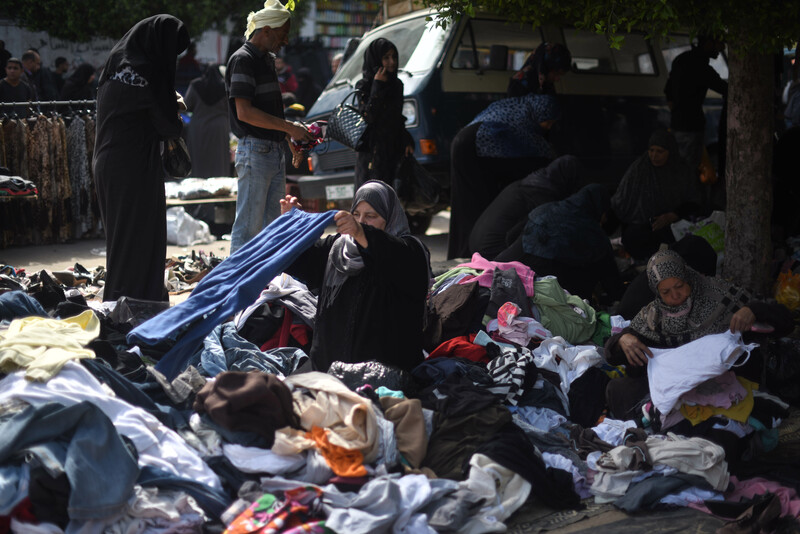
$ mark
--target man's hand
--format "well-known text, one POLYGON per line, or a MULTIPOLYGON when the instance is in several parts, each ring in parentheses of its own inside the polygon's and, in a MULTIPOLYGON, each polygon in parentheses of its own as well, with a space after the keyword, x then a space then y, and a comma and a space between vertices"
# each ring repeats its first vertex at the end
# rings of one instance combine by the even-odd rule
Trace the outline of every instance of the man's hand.
POLYGON ((337 233, 344 235, 351 235, 356 241, 360 245, 364 248, 366 248, 368 244, 362 225, 356 221, 355 217, 348 211, 340 210, 335 214, 334 218, 337 228, 337 233))
POLYGON ((410 156, 414 154, 414 146, 410 145, 407 145, 405 149, 405 156, 410 156))
POLYGON ((618 342, 631 366, 642 366, 647 364, 648 359, 653 357, 651 350, 645 345, 634 335, 629 333, 621 336, 618 342))
POLYGON ((741 308, 732 316, 730 324, 730 330, 732 333, 739 332, 745 332, 750 330, 757 319, 750 308, 745 306, 741 308))
POLYGON ((302 205, 298 201, 297 197, 290 195, 286 195, 284 199, 280 199, 281 214, 284 214, 288 212, 293 208, 302 209, 302 205))
POLYGON ((310 142, 314 140, 314 136, 307 129, 302 123, 297 122, 291 123, 293 122, 286 121, 286 132, 290 137, 292 139, 299 142, 310 142))

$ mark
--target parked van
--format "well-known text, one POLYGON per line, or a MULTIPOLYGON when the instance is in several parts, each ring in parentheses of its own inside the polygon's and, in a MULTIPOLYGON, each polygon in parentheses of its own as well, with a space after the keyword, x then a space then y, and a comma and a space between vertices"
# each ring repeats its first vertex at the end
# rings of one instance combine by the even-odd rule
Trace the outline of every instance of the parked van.
MULTIPOLYGON (((434 13, 424 10, 397 17, 365 34, 354 52, 339 69, 307 115, 309 121, 326 118, 353 89, 361 74, 364 51, 375 38, 383 37, 397 45, 399 56, 398 76, 404 84, 404 113, 407 129, 415 140, 415 156, 445 187, 449 186, 450 144, 456 133, 492 102, 505 97, 509 79, 536 47, 544 41, 562 43, 568 47, 573 57, 573 70, 555 84, 563 115, 548 136, 558 153, 577 155, 587 168, 589 180, 609 184, 618 182, 631 162, 646 150, 649 135, 658 125, 669 126, 669 113, 663 91, 672 61, 677 55, 689 49, 689 35, 677 35, 663 44, 657 39, 649 40, 642 34, 626 34, 624 44, 619 50, 610 49, 604 35, 565 27, 533 28, 529 25, 509 22, 497 16, 464 17, 442 29, 432 18, 434 13)), ((343 207, 352 196, 356 152, 335 142, 327 142, 311 153, 312 175, 300 178, 300 194, 305 198, 323 199, 328 207, 343 207)), ((710 91, 707 101, 707 143, 716 141, 721 97, 710 91)), ((712 64, 727 80, 727 67, 723 57, 712 64)))

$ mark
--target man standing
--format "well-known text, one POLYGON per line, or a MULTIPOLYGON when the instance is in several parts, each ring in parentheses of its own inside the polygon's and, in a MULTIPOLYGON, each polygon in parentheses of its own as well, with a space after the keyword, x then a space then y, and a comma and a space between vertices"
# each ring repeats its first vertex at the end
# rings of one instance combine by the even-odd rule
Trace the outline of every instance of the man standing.
MULTIPOLYGON (((7 60, 5 68, 6 76, 0 82, 0 102, 27 102, 35 99, 35 94, 33 90, 27 83, 22 80, 23 65, 19 58, 12 57, 7 60)), ((27 117, 28 113, 27 109, 27 105, 20 105, 15 111, 20 117, 27 117)))
MULTIPOLYGON (((232 254, 280 215, 280 199, 285 197, 285 175, 284 140, 312 141, 313 137, 302 124, 285 120, 282 99, 275 67, 275 54, 287 43, 290 24, 290 12, 277 0, 266 0, 263 10, 249 13, 245 36, 248 40, 229 59, 226 71, 226 83, 232 131, 239 139, 235 162, 238 179, 238 196, 230 250, 232 254)), ((289 142, 295 166, 299 165, 301 157, 289 142)))
POLYGON ((671 129, 679 146, 680 154, 695 173, 701 162, 704 143, 705 118, 702 107, 709 88, 726 97, 728 85, 709 64, 709 60, 717 58, 724 47, 724 43, 706 35, 698 37, 698 44, 690 50, 679 55, 674 61, 665 89, 666 98, 671 111, 671 129))
POLYGON ((46 100, 51 101, 59 99, 55 83, 51 72, 46 67, 42 67, 40 55, 34 50, 27 50, 22 56, 22 63, 29 82, 36 91, 36 95, 39 100, 46 100))
POLYGON ((53 77, 59 96, 64 86, 65 82, 64 76, 69 69, 69 64, 68 60, 64 57, 57 57, 55 61, 55 69, 53 73, 53 77))

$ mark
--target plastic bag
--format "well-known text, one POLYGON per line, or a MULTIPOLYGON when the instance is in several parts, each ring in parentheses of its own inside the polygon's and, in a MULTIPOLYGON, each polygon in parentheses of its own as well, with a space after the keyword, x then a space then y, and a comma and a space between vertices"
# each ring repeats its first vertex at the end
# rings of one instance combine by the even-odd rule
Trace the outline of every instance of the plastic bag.
POLYGON ((800 306, 800 275, 790 271, 779 273, 775 293, 775 299, 792 311, 796 309, 800 306))
POLYGON ((186 142, 181 138, 172 138, 166 140, 163 145, 162 160, 164 169, 169 176, 181 178, 187 177, 191 172, 191 160, 186 142))
POLYGON ((412 379, 408 372, 374 360, 365 362, 349 363, 335 360, 331 365, 327 373, 339 379, 349 388, 354 391, 361 386, 368 384, 377 389, 382 386, 395 391, 404 391, 407 395, 414 389, 412 379))
POLYGON ((413 215, 421 213, 431 209, 438 204, 441 190, 441 186, 437 180, 429 174, 413 156, 406 156, 401 159, 395 173, 394 187, 403 205, 404 210, 409 214, 413 215))
POLYGON ((199 244, 205 244, 214 242, 215 238, 211 234, 207 223, 195 219, 185 211, 183 207, 179 206, 167 209, 167 240, 168 244, 182 246, 191 246, 199 244))

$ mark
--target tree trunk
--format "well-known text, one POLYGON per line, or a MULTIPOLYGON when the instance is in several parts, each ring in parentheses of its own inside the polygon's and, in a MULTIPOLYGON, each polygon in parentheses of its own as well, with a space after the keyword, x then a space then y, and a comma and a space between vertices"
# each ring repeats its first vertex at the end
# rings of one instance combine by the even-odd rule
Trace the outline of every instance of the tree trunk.
POLYGON ((726 179, 727 198, 725 248, 723 274, 725 278, 758 294, 767 295, 770 285, 769 274, 773 254, 770 223, 773 202, 771 176, 773 120, 773 58, 768 55, 745 52, 732 52, 728 58, 730 75, 728 97, 726 179))

